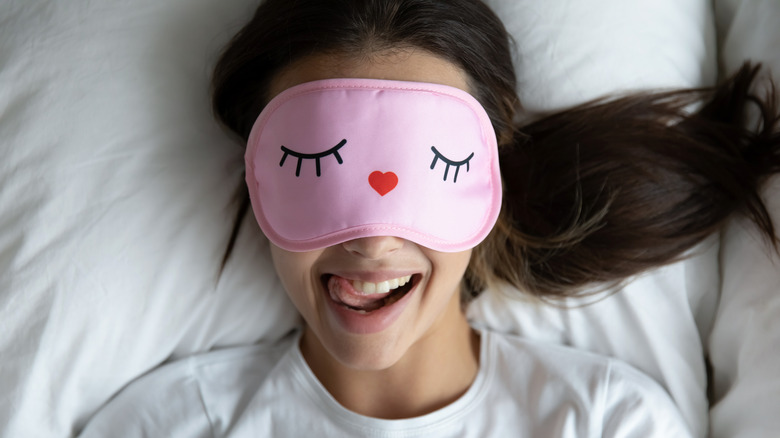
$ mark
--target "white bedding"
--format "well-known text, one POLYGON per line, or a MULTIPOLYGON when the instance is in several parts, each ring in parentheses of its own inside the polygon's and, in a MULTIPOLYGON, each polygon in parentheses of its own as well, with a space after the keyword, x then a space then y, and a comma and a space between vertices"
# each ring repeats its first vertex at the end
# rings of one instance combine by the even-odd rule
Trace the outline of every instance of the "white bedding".
MULTIPOLYGON (((255 0, 102 0, 4 0, 0 5, 0 279, 0 437, 68 436, 78 431, 94 411, 130 381, 171 358, 225 346, 276 339, 299 322, 275 278, 259 231, 252 217, 246 219, 233 256, 221 278, 216 275, 234 217, 233 191, 241 182, 242 150, 219 129, 208 112, 208 73, 219 49, 253 12, 255 0)), ((620 357, 657 379, 670 393, 693 428, 703 437, 711 419, 715 436, 767 436, 780 428, 780 286, 779 263, 739 220, 720 237, 714 235, 693 258, 639 277, 620 293, 593 306, 569 310, 541 307, 522 301, 507 302, 498 294, 484 295, 469 311, 475 323, 620 357), (716 402, 709 416, 704 356, 712 353, 716 402)), ((715 83, 720 56, 723 72, 733 72, 746 56, 780 65, 779 3, 775 1, 717 1, 718 42, 712 3, 705 0, 587 0, 560 2, 537 0, 490 0, 517 39, 518 78, 525 107, 533 111, 558 108, 612 91, 664 87, 688 87, 715 83)), ((776 219, 780 216, 780 183, 767 191, 776 219)))
MULTIPOLYGON (((776 437, 780 429, 780 256, 766 248, 752 227, 743 220, 736 220, 723 232, 720 259, 722 282, 720 302, 708 344, 714 371, 713 392, 714 398, 711 413, 711 427, 716 437, 776 437)), ((735 71, 743 59, 761 60, 770 68, 776 84, 780 84, 780 3, 776 0, 756 0, 750 1, 722 0, 716 2, 722 70, 727 73, 735 71)), ((775 176, 763 191, 773 217, 774 228, 780 231, 780 177, 775 176)))

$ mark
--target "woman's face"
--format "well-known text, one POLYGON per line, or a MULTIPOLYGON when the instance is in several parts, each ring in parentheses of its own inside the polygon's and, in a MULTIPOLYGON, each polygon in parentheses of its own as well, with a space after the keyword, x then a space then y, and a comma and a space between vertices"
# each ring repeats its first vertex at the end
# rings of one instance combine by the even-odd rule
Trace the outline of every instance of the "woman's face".
MULTIPOLYGON (((319 250, 304 252, 290 252, 272 245, 272 255, 276 269, 289 296, 307 323, 302 342, 302 350, 310 363, 318 361, 317 355, 326 354, 347 367, 362 370, 379 370, 391 367, 421 344, 420 340, 468 326, 460 307, 460 283, 471 257, 471 250, 454 253, 438 252, 397 237, 383 236, 357 239, 319 250)), ((271 94, 275 95, 287 88, 309 81, 332 78, 365 78, 439 83, 469 91, 466 76, 453 64, 421 51, 404 50, 383 53, 361 60, 328 56, 312 56, 299 61, 281 72, 273 80, 271 94)))

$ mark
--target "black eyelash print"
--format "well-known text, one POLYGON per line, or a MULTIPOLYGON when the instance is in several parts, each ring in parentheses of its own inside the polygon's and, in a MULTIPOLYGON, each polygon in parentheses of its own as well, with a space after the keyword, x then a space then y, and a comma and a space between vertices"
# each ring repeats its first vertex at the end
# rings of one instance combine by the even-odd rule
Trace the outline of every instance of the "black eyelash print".
POLYGON ((303 159, 314 159, 316 164, 316 176, 320 178, 321 174, 320 159, 332 154, 340 165, 343 161, 338 151, 342 147, 348 142, 344 139, 333 147, 323 152, 312 154, 305 154, 294 151, 282 145, 281 149, 284 153, 279 165, 282 167, 288 155, 292 155, 298 159, 295 173, 296 177, 300 176, 301 167, 303 159))
POLYGON ((440 158, 446 165, 443 180, 446 182, 450 166, 456 166, 455 174, 453 179, 453 183, 456 183, 460 167, 466 164, 466 171, 468 172, 470 168, 469 162, 474 155, 472 152, 466 159, 456 162, 447 158, 436 149, 434 145, 431 148, 434 154, 434 158, 431 164, 430 169, 434 169, 437 162, 440 158))

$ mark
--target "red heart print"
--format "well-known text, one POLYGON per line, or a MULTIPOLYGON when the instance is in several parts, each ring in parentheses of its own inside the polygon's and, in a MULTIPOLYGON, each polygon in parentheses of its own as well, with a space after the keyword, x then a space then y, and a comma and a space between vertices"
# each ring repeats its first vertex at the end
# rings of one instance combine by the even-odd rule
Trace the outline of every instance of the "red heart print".
POLYGON ((396 174, 392 172, 388 172, 384 173, 379 171, 375 171, 370 174, 368 179, 371 186, 376 192, 383 196, 393 190, 398 185, 398 178, 396 174))

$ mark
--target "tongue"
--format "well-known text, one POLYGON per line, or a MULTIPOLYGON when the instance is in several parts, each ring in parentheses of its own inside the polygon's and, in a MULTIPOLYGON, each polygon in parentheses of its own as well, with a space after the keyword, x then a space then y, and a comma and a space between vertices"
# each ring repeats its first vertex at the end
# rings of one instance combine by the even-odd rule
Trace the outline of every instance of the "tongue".
POLYGON ((393 293, 371 294, 367 295, 356 291, 350 281, 334 275, 328 281, 328 288, 331 298, 350 307, 370 311, 380 307, 383 303, 384 298, 393 293))

